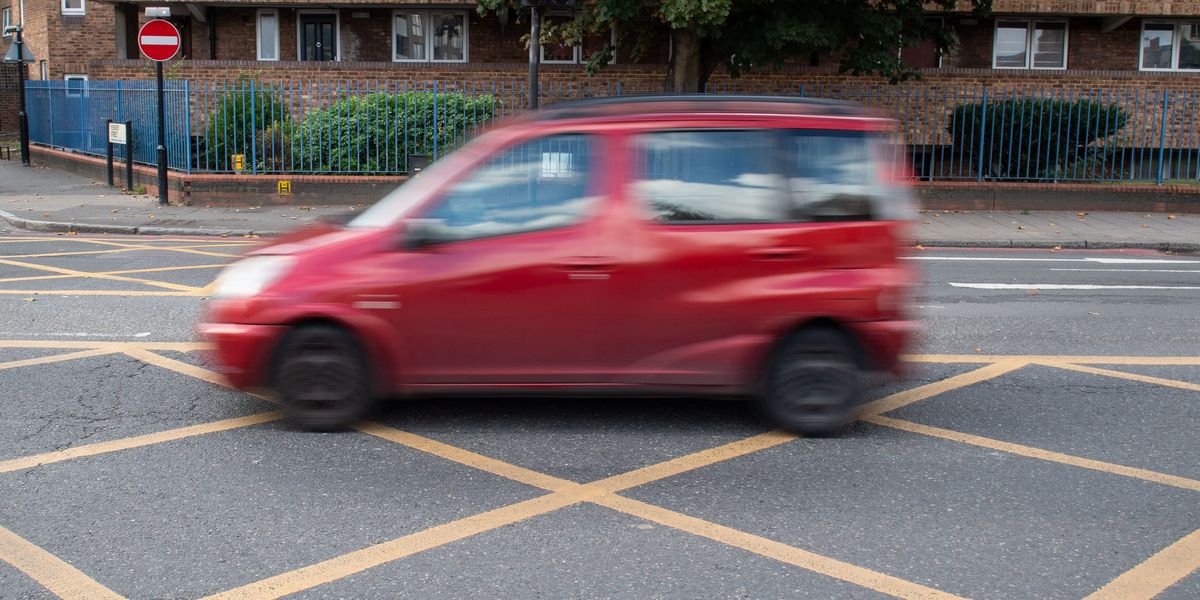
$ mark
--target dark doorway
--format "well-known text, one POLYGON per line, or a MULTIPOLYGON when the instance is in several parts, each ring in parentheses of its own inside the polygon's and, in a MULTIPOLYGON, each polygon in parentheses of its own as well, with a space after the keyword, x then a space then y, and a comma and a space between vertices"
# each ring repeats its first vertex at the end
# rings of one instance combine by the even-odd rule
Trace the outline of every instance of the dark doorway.
POLYGON ((300 60, 307 61, 333 61, 337 59, 337 19, 335 14, 300 14, 299 18, 300 30, 300 60))

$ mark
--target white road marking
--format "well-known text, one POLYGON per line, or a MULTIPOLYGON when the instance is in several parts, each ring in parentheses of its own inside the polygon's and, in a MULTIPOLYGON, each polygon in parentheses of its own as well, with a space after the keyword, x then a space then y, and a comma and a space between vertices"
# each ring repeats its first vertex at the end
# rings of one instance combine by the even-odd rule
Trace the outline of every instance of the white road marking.
POLYGON ((143 332, 132 334, 99 333, 79 332, 39 332, 35 333, 25 332, 0 332, 0 336, 7 338, 50 337, 70 337, 93 338, 121 338, 125 337, 136 338, 142 338, 150 336, 152 332, 143 332))
POLYGON ((1071 271, 1094 272, 1120 272, 1124 273, 1133 272, 1174 273, 1193 273, 1200 274, 1200 269, 1114 269, 1092 268, 1049 268, 1048 271, 1071 271))
POLYGON ((971 283, 949 282, 949 286, 961 288, 997 290, 1200 290, 1200 286, 1163 286, 1141 285, 1108 285, 1086 284, 1043 284, 1021 283, 1014 284, 1000 283, 971 283))
POLYGON ((1195 264, 1200 265, 1200 260, 1162 259, 1105 258, 1055 258, 991 257, 953 257, 931 256, 918 256, 916 257, 903 257, 907 260, 954 261, 979 261, 1002 262, 1091 262, 1105 264, 1195 264))

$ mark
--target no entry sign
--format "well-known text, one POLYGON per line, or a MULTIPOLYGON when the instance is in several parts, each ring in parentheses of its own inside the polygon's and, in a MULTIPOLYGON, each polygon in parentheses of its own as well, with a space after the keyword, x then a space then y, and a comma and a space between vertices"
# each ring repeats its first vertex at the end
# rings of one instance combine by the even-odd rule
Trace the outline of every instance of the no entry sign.
POLYGON ((171 59, 179 50, 181 39, 179 32, 174 25, 165 20, 156 19, 147 22, 140 29, 138 35, 139 47, 143 55, 151 60, 161 62, 171 59))

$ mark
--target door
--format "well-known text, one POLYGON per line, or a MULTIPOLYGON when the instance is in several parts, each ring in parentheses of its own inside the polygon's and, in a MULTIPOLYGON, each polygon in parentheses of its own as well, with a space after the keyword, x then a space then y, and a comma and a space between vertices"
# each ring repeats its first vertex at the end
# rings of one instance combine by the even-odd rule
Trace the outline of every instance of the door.
POLYGON ((299 14, 300 30, 300 59, 304 61, 337 61, 337 17, 333 14, 299 14))
POLYGON ((860 200, 875 185, 874 170, 861 133, 843 132, 714 129, 701 131, 652 131, 632 136, 627 143, 632 173, 625 194, 633 240, 625 246, 633 253, 613 281, 611 311, 605 319, 626 324, 624 341, 602 340, 602 352, 622 358, 626 381, 672 385, 740 385, 775 335, 804 317, 833 315, 847 299, 845 273, 881 261, 878 249, 895 243, 866 223, 834 222, 859 219, 860 200))
POLYGON ((507 149, 455 182, 419 215, 426 227, 437 227, 441 241, 426 248, 399 253, 388 273, 395 278, 394 295, 403 305, 393 316, 398 335, 408 350, 407 364, 398 365, 407 382, 418 384, 562 384, 594 382, 598 376, 595 358, 596 308, 610 266, 595 252, 597 214, 603 209, 603 179, 592 176, 597 141, 588 135, 568 134, 538 138, 507 149))

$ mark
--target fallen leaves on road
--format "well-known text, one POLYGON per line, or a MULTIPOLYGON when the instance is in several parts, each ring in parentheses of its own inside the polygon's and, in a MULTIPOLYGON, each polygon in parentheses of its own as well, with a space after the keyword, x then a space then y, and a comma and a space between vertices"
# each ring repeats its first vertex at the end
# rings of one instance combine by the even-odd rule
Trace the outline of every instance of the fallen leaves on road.
POLYGON ((925 225, 931 224, 931 221, 922 221, 922 224, 927 224, 925 225))
POLYGON ((1028 295, 1037 295, 1041 292, 1036 288, 1032 288, 1028 290, 1028 295))

